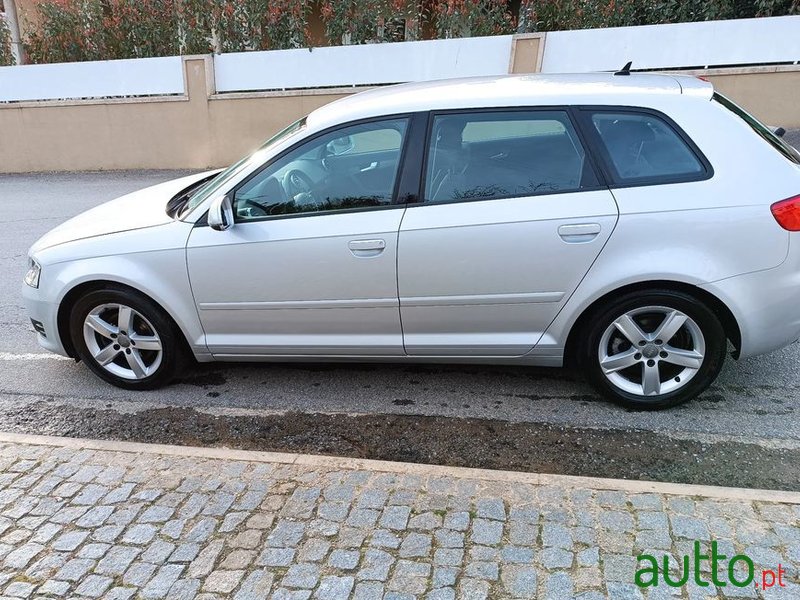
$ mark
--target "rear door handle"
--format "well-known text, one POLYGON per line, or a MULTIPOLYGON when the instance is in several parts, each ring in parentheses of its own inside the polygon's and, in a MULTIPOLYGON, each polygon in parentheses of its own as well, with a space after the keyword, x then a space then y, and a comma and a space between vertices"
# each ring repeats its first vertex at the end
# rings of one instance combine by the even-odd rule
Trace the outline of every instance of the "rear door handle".
POLYGON ((369 257, 376 256, 382 253, 387 245, 384 239, 369 239, 367 240, 353 240, 348 243, 348 247, 353 254, 358 257, 369 257))
POLYGON ((601 226, 597 223, 583 223, 579 224, 575 224, 563 225, 558 228, 558 234, 566 243, 584 243, 589 242, 595 239, 601 231, 601 226))

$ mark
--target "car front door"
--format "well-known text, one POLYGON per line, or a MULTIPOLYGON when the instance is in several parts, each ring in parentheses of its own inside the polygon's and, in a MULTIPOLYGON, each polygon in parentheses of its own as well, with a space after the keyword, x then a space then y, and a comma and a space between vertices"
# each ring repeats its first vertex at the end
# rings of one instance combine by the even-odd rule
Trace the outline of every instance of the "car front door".
POLYGON ((405 116, 348 125, 299 143, 237 186, 232 197, 235 224, 222 232, 204 226, 194 228, 187 245, 187 261, 192 288, 209 349, 218 358, 272 355, 403 355, 396 276, 397 234, 405 206, 395 202, 395 187, 409 121, 405 116))
POLYGON ((398 282, 405 349, 410 356, 518 356, 530 351, 591 266, 616 224, 618 212, 613 196, 600 182, 567 111, 541 108, 434 113, 430 127, 422 197, 418 203, 410 204, 401 223, 398 250, 398 282))

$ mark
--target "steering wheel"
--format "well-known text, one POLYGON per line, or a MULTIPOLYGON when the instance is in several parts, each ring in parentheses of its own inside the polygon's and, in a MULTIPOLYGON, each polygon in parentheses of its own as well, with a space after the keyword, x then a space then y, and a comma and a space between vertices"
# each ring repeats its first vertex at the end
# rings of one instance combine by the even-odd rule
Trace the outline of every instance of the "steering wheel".
POLYGON ((241 201, 244 206, 238 208, 238 216, 249 219, 263 217, 269 214, 263 205, 254 200, 245 198, 241 201))
POLYGON ((302 171, 298 169, 290 169, 284 176, 282 184, 290 199, 293 199, 296 204, 303 204, 315 201, 313 190, 314 184, 310 177, 302 171))

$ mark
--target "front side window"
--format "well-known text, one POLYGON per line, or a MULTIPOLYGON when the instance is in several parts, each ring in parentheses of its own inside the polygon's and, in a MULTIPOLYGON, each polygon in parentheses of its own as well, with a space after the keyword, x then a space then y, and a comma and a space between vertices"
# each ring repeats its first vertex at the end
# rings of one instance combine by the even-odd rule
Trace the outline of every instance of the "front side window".
POLYGON ((491 111, 437 115, 434 119, 429 143, 425 185, 425 201, 433 203, 466 200, 484 200, 573 191, 596 185, 597 181, 567 113, 563 111, 491 111))
POLYGON ((233 206, 237 221, 257 220, 276 216, 379 207, 391 204, 408 121, 405 117, 348 126, 317 137, 293 149, 269 165, 236 189, 233 200, 233 206))
POLYGON ((214 177, 207 183, 203 185, 193 192, 186 205, 181 212, 181 218, 196 208, 212 195, 221 189, 243 172, 257 164, 270 149, 302 131, 306 124, 306 116, 290 125, 266 141, 253 153, 244 157, 214 177))
POLYGON ((619 181, 623 183, 634 183, 645 180, 658 179, 666 181, 695 180, 701 178, 705 173, 705 167, 690 147, 669 124, 659 117, 650 113, 622 112, 604 112, 594 112, 591 117, 593 125, 611 161, 619 181))

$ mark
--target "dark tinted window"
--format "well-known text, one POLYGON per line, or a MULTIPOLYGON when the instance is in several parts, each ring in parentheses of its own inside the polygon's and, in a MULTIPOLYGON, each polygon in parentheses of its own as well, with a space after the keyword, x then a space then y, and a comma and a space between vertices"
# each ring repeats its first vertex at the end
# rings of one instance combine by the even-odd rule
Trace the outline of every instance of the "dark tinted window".
POLYGON ((391 119, 383 121, 352 125, 321 136, 302 144, 274 162, 236 189, 233 204, 237 221, 255 220, 280 215, 378 207, 391 204, 402 146, 407 126, 407 119, 391 119))
POLYGON ((434 118, 428 152, 425 186, 425 202, 444 202, 474 199, 493 199, 580 190, 597 183, 593 172, 587 162, 585 152, 566 113, 562 111, 486 111, 482 112, 439 115, 434 118))
POLYGON ((592 114, 592 122, 608 154, 619 179, 623 182, 633 182, 637 180, 660 179, 675 181, 697 179, 705 173, 705 167, 690 147, 669 124, 657 116, 649 113, 609 112, 597 112, 592 114))
POLYGON ((774 134, 772 130, 763 124, 743 109, 719 93, 715 93, 713 99, 724 107, 732 112, 740 118, 749 126, 761 137, 787 158, 793 162, 800 164, 800 152, 794 148, 785 141, 774 134))

